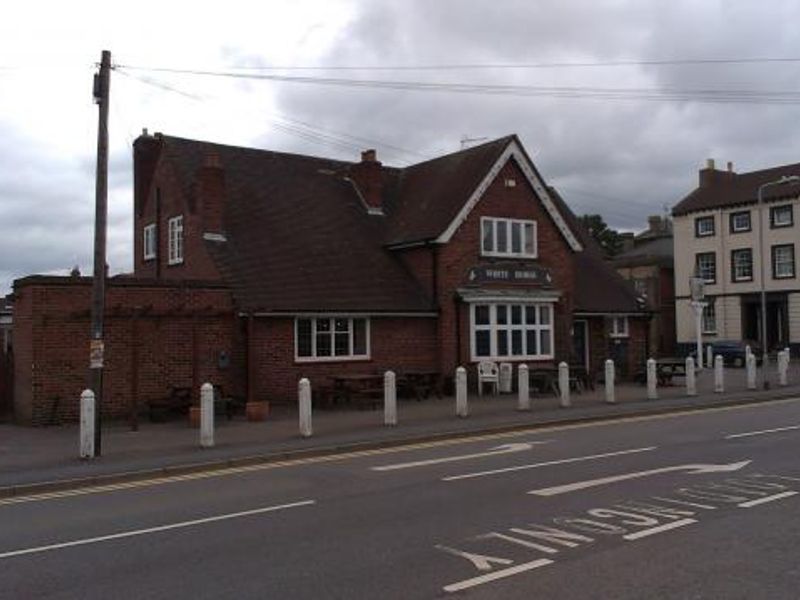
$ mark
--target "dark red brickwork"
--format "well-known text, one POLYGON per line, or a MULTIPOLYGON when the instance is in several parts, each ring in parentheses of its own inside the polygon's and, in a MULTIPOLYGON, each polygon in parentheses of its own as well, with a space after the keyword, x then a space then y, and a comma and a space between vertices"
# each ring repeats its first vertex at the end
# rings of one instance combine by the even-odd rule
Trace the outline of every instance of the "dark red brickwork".
MULTIPOLYGON (((207 380, 223 386, 227 393, 244 394, 240 359, 226 368, 219 368, 219 352, 235 353, 237 330, 229 292, 226 288, 200 285, 166 285, 154 283, 112 280, 107 290, 105 332, 106 356, 104 383, 103 414, 111 418, 128 417, 134 405, 133 390, 137 389, 138 406, 142 410, 147 400, 167 396, 171 386, 190 387, 199 395, 199 385, 207 380)), ((78 417, 80 392, 86 387, 89 349, 89 315, 91 282, 89 278, 31 277, 15 282, 15 420, 41 425, 54 420, 75 421, 78 417)))

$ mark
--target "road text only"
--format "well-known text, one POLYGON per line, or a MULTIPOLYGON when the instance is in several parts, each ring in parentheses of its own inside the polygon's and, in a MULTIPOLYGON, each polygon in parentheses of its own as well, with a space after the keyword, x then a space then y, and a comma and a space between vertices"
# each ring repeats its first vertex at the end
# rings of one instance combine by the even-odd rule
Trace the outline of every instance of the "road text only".
POLYGON ((727 478, 723 480, 677 488, 667 495, 649 497, 643 500, 624 501, 607 507, 591 508, 576 516, 557 516, 544 523, 529 523, 479 535, 458 546, 439 544, 437 549, 459 560, 473 572, 467 578, 444 586, 443 591, 450 593, 457 592, 551 565, 563 554, 579 552, 587 547, 598 548, 598 544, 631 542, 699 523, 705 513, 722 509, 748 509, 800 495, 800 478, 756 473, 727 478))

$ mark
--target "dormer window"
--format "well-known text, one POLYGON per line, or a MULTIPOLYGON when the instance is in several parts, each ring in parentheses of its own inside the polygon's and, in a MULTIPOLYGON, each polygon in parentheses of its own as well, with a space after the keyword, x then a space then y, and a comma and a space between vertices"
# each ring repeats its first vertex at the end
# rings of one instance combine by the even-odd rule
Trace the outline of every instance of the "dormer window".
POLYGON ((183 216, 172 217, 168 221, 168 264, 173 265, 182 263, 184 258, 183 249, 183 216))
POLYGON ((483 217, 481 221, 481 256, 487 256, 533 258, 537 258, 537 229, 536 222, 532 220, 523 220, 483 217))

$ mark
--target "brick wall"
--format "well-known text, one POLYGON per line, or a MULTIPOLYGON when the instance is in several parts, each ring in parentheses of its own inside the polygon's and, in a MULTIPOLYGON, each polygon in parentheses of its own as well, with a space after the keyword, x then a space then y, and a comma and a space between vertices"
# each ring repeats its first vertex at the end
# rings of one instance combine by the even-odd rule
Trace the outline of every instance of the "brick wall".
MULTIPOLYGON (((168 285, 138 280, 111 279, 107 288, 105 330, 106 355, 103 391, 103 414, 110 419, 127 417, 134 406, 134 388, 140 410, 148 400, 168 395, 171 386, 190 387, 199 395, 199 385, 206 381, 223 386, 226 393, 244 395, 241 360, 232 360, 227 368, 218 368, 219 353, 236 354, 237 329, 230 294, 225 287, 187 282, 180 285, 168 285)), ((91 280, 86 278, 30 277, 15 282, 15 380, 14 415, 18 422, 40 425, 54 420, 75 421, 78 417, 80 392, 87 386, 90 315, 91 280)))

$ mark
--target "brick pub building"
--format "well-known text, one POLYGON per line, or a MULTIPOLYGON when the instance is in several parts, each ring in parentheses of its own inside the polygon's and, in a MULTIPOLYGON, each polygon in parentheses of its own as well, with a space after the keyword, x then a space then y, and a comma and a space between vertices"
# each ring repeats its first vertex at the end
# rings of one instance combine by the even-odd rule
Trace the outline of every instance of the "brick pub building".
MULTIPOLYGON (((370 149, 355 163, 144 134, 134 143, 134 273, 108 280, 104 412, 111 417, 126 417, 179 384, 197 390, 206 379, 249 401, 294 402, 299 377, 322 383, 330 374, 412 369, 439 371, 447 380, 458 365, 466 365, 473 380, 479 359, 548 366, 565 359, 597 373, 606 357, 614 357, 623 375, 638 367, 645 358, 647 319, 632 290, 609 265, 554 188, 548 187, 515 135, 401 169, 384 166, 370 149)), ((88 359, 90 278, 34 276, 15 281, 15 419, 31 423, 77 418, 78 396, 85 384, 88 359)))

